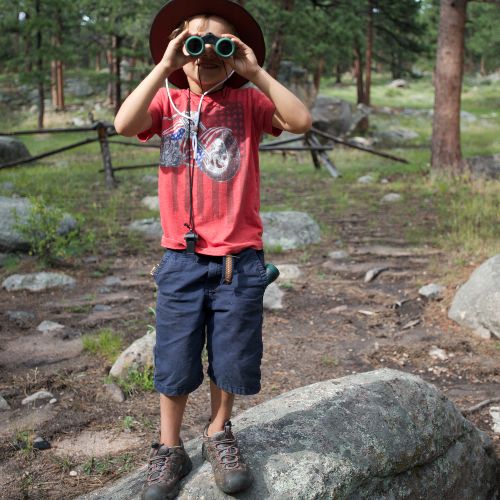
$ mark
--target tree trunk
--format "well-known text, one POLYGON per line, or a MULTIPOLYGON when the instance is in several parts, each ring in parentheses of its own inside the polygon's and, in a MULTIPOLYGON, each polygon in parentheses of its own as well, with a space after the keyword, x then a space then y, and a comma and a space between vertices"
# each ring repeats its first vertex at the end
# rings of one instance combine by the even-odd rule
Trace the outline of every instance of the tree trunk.
POLYGON ((467 4, 467 0, 440 0, 440 17, 435 81, 435 95, 431 165, 433 170, 444 170, 454 175, 459 174, 463 166, 460 141, 460 106, 464 59, 464 40, 467 4))
POLYGON ((113 37, 114 63, 114 82, 115 114, 117 114, 122 102, 121 99, 121 56, 120 52, 122 37, 115 35, 113 37))
POLYGON ((56 65, 57 65, 56 61, 52 60, 50 66, 51 64, 51 79, 50 83, 51 97, 52 105, 55 110, 57 107, 58 94, 57 89, 57 72, 56 65))
POLYGON ((364 93, 363 72, 362 57, 360 48, 358 42, 355 45, 355 52, 354 71, 356 80, 357 88, 357 103, 359 104, 364 102, 364 93))
POLYGON ((324 57, 320 57, 316 66, 315 72, 314 75, 314 84, 316 91, 316 93, 319 93, 321 78, 324 72, 325 62, 324 57))
MULTIPOLYGON (((37 61, 37 68, 38 76, 37 74, 38 104, 38 128, 41 129, 43 128, 44 116, 44 103, 45 97, 43 75, 42 41, 42 33, 39 27, 36 32, 36 39, 37 61)), ((37 15, 37 19, 41 17, 41 5, 40 0, 36 0, 35 5, 35 10, 37 15)))
POLYGON ((335 69, 336 73, 335 75, 337 84, 341 84, 342 82, 342 69, 340 64, 337 64, 335 69))
POLYGON ((483 55, 481 55, 480 62, 480 72, 481 76, 485 76, 486 75, 486 71, 485 56, 483 55))
POLYGON ((374 9, 373 0, 369 0, 369 5, 368 19, 367 32, 366 55, 365 81, 364 104, 370 107, 371 97, 371 79, 372 65, 373 43, 373 11, 374 9))
POLYGON ((113 52, 111 50, 107 50, 106 53, 107 62, 109 70, 109 78, 107 87, 108 103, 109 106, 114 106, 115 101, 114 100, 114 90, 113 81, 114 65, 113 60, 114 60, 113 56, 113 52))
MULTIPOLYGON (((286 16, 284 16, 280 24, 274 34, 271 44, 271 51, 268 64, 268 72, 273 78, 277 78, 282 58, 283 51, 286 16)), ((293 10, 294 0, 281 0, 281 11, 289 12, 293 10)))
POLYGON ((64 81, 64 65, 62 61, 58 60, 56 64, 56 68, 57 90, 57 109, 63 111, 65 110, 64 81))

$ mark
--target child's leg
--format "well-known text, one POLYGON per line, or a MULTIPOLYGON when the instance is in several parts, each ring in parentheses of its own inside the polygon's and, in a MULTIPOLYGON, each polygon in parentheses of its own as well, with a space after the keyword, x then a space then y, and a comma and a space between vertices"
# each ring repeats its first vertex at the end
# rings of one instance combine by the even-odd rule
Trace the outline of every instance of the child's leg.
POLYGON ((210 380, 211 402, 211 422, 207 430, 207 433, 210 437, 213 433, 225 430, 224 429, 224 423, 229 420, 230 420, 231 416, 234 399, 234 394, 225 391, 216 386, 212 380, 210 380))
POLYGON ((172 396, 166 396, 160 393, 161 438, 161 443, 169 447, 180 445, 180 430, 188 395, 172 396))

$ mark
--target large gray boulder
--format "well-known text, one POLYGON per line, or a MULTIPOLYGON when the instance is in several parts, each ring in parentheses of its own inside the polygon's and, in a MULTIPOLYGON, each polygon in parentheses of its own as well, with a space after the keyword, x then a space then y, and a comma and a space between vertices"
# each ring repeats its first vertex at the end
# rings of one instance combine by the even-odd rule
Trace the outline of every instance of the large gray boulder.
POLYGON ((260 213, 264 228, 263 239, 265 247, 278 247, 284 250, 289 250, 305 246, 305 245, 319 242, 321 238, 321 233, 318 225, 307 213, 294 211, 285 211, 281 212, 270 212, 260 213))
MULTIPOLYGON (((26 224, 30 215, 32 207, 32 203, 26 198, 13 198, 0 196, 0 249, 5 250, 27 250, 29 245, 27 238, 18 231, 17 226, 26 224)), ((57 231, 61 236, 75 229, 77 225, 76 221, 70 214, 64 213, 57 231)))
MULTIPOLYGON (((383 369, 318 383, 286 393, 245 412, 232 420, 247 460, 253 471, 255 480, 251 488, 237 497, 244 499, 260 500, 319 499, 353 500, 412 499, 459 499, 490 500, 495 498, 496 464, 492 442, 485 433, 475 428, 436 387, 411 374, 389 369, 383 369)), ((193 459, 194 470, 184 481, 179 498, 212 500, 231 498, 218 490, 214 484, 210 466, 201 459, 199 438, 186 443, 186 449, 193 459)), ((131 475, 110 486, 79 498, 84 499, 120 500, 137 499, 145 477, 145 466, 131 475)))
POLYGON ((350 104, 342 99, 320 95, 317 98, 311 111, 312 115, 313 126, 322 131, 337 136, 343 136, 349 132, 353 124, 353 112, 350 104))
POLYGON ((20 159, 28 158, 31 156, 28 150, 24 144, 19 140, 13 137, 7 136, 0 136, 0 164, 6 163, 20 159))
POLYGON ((467 159, 467 164, 473 178, 476 179, 482 178, 489 179, 500 179, 500 154, 489 156, 472 157, 467 159))
POLYGON ((457 291, 448 314, 449 318, 464 326, 472 328, 477 335, 483 338, 488 339, 494 336, 500 339, 500 253, 484 262, 481 266, 474 271, 468 281, 457 291))
POLYGON ((163 233, 162 227, 160 222, 161 221, 155 218, 148 218, 134 221, 130 223, 128 227, 129 231, 140 233, 147 239, 152 240, 160 240, 163 233))
POLYGON ((278 80, 282 83, 310 108, 316 99, 317 91, 310 73, 305 68, 301 67, 290 61, 282 61, 278 75, 278 80))

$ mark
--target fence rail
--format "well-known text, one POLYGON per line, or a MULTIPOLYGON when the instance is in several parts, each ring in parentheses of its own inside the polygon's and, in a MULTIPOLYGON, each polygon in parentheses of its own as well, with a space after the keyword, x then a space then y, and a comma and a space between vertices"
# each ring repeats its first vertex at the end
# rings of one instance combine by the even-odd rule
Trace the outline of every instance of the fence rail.
MULTIPOLYGON (((80 141, 30 157, 11 161, 0 165, 0 170, 27 165, 41 159, 67 151, 90 143, 99 142, 102 156, 103 168, 98 172, 104 172, 107 188, 114 188, 117 183, 113 172, 140 168, 157 167, 159 163, 118 166, 113 166, 110 145, 116 144, 122 146, 155 149, 160 149, 160 144, 156 143, 146 144, 134 143, 110 138, 118 135, 112 124, 104 122, 96 122, 91 127, 42 129, 18 131, 2 133, 0 131, 0 136, 14 136, 36 134, 97 132, 97 137, 80 141)), ((327 152, 332 151, 336 143, 403 163, 408 163, 405 159, 354 144, 314 128, 306 134, 298 135, 292 138, 276 140, 264 143, 259 146, 259 152, 271 152, 306 151, 310 152, 315 168, 319 169, 323 165, 334 178, 341 176, 327 152), (327 144, 321 144, 320 137, 327 140, 327 144), (301 145, 294 145, 300 141, 301 145)))

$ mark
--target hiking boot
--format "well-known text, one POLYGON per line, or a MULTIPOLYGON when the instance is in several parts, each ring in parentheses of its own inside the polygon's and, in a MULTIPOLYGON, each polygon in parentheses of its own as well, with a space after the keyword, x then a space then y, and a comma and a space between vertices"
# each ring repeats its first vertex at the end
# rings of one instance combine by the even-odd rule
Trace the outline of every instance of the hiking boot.
POLYGON ((180 490, 180 480, 190 472, 192 468, 192 463, 188 455, 184 449, 182 440, 180 446, 170 447, 157 443, 153 443, 150 455, 146 484, 142 492, 141 500, 162 500, 175 498, 180 490))
POLYGON ((209 437, 207 433, 208 425, 204 428, 202 451, 203 458, 211 463, 215 479, 216 484, 223 492, 231 494, 242 491, 250 486, 252 479, 249 468, 244 462, 239 449, 236 439, 231 430, 231 422, 227 421, 224 425, 224 430, 216 433, 209 437))

